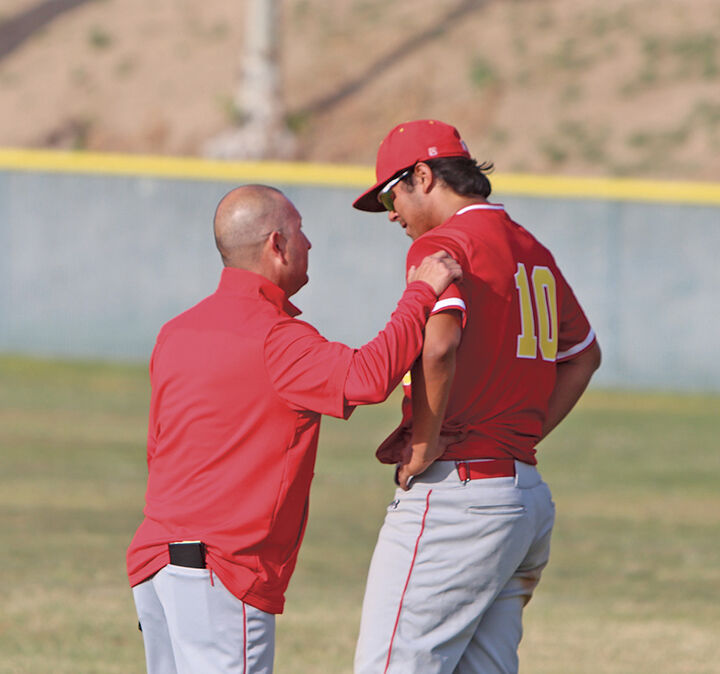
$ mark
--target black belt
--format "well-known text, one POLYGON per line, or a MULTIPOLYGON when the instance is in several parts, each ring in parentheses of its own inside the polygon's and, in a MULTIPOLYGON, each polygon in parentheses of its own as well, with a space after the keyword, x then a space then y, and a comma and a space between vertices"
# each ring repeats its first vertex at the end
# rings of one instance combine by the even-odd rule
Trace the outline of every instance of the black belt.
POLYGON ((205 545, 199 541, 183 541, 168 544, 170 560, 170 564, 178 566, 193 568, 206 568, 205 557, 205 545))

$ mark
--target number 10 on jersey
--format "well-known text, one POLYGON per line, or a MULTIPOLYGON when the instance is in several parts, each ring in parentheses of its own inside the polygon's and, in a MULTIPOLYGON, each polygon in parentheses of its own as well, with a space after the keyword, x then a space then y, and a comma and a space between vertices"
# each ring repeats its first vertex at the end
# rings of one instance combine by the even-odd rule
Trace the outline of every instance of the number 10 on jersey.
POLYGON ((538 356, 538 344, 540 353, 544 361, 555 361, 558 348, 558 325, 556 287, 555 279, 550 269, 544 266, 534 266, 529 278, 525 264, 518 262, 515 280, 519 298, 521 331, 517 338, 517 357, 533 359, 538 356))

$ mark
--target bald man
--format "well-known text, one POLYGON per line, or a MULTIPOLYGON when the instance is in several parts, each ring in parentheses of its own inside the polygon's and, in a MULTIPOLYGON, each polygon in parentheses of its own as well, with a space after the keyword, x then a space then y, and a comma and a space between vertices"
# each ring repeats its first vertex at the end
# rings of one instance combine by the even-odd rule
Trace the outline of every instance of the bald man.
POLYGON ((301 229, 301 215, 280 191, 266 186, 244 186, 231 191, 218 203, 214 223, 215 240, 224 265, 217 292, 162 326, 150 362, 151 395, 147 449, 148 479, 144 517, 127 551, 127 568, 144 639, 148 674, 268 674, 273 670, 275 614, 283 612, 284 596, 305 530, 321 414, 347 419, 357 405, 384 401, 421 351, 424 325, 437 298, 460 273, 460 267, 444 252, 427 258, 409 272, 407 286, 386 328, 360 350, 326 340, 310 325, 294 317, 300 312, 288 301, 307 281, 309 241, 301 229))

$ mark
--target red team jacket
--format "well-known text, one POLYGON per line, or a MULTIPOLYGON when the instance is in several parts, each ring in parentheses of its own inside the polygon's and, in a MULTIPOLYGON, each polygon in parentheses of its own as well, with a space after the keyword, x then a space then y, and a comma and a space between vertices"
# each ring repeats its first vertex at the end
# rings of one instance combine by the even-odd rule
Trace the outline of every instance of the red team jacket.
MULTIPOLYGON (((464 277, 461 285, 451 285, 438 301, 432 313, 455 308, 463 314, 464 327, 457 355, 456 372, 441 433, 451 443, 440 459, 514 458, 535 465, 535 445, 539 441, 549 398, 555 383, 556 363, 575 357, 593 344, 595 335, 573 293, 557 266, 550 252, 522 227, 511 220, 501 205, 477 204, 462 209, 444 223, 417 238, 408 252, 407 266, 416 265, 424 257, 439 250, 446 250, 462 265, 464 277)), ((383 463, 396 463, 411 436, 412 418, 410 387, 406 381, 402 423, 378 448, 377 456, 383 463)))
POLYGON ((169 563, 168 542, 201 539, 207 546, 207 565, 233 594, 253 606, 270 613, 282 613, 285 591, 296 562, 307 519, 309 490, 313 474, 321 414, 348 418, 357 404, 380 402, 393 390, 421 350, 424 324, 436 298, 428 283, 410 283, 388 325, 374 340, 358 350, 324 339, 312 326, 293 317, 299 313, 280 288, 253 272, 225 268, 217 292, 163 326, 151 357, 150 374, 152 389, 147 450, 148 480, 144 518, 127 551, 128 578, 134 587, 169 563))

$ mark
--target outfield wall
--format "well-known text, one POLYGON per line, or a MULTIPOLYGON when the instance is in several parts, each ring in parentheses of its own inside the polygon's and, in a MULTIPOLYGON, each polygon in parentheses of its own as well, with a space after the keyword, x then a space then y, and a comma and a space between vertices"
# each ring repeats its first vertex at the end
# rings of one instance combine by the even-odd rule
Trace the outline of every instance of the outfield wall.
MULTIPOLYGON (((212 214, 219 197, 236 184, 259 182, 279 186, 298 207, 313 247, 310 253, 310 284, 294 298, 306 318, 327 336, 356 346, 373 337, 384 324, 403 288, 404 256, 410 241, 385 216, 360 213, 350 207, 351 200, 374 178, 369 168, 267 163, 231 163, 102 155, 0 151, 0 351, 56 356, 147 360, 160 324, 214 290, 221 268, 211 235, 212 214)), ((494 198, 551 249, 593 323, 604 351, 604 363, 594 382, 596 386, 720 391, 720 303, 716 297, 720 282, 720 185, 499 175, 493 176, 494 198)))

